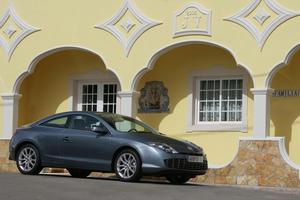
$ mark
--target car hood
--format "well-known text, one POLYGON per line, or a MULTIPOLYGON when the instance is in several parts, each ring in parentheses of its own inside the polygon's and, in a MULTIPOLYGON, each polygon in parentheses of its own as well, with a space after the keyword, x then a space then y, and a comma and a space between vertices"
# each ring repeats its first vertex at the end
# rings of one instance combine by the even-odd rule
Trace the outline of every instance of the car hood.
POLYGON ((179 140, 169 137, 163 135, 149 134, 144 134, 136 133, 138 134, 133 134, 135 138, 136 139, 143 143, 147 144, 151 142, 164 143, 170 146, 180 153, 191 154, 203 154, 203 149, 200 147, 194 144, 187 141, 179 140))

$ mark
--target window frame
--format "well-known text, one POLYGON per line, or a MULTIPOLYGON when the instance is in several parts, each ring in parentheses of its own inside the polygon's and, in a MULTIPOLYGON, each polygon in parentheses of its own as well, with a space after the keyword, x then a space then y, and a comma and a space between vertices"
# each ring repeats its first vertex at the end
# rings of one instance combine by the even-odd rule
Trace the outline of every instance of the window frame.
POLYGON ((88 132, 92 132, 95 133, 91 130, 81 129, 72 128, 71 126, 71 123, 74 117, 80 116, 85 117, 90 117, 95 119, 99 121, 100 124, 103 124, 103 122, 98 118, 94 116, 82 113, 78 113, 80 114, 72 114, 69 116, 67 129, 71 130, 82 131, 88 132))
MULTIPOLYGON (((113 113, 117 113, 117 107, 118 103, 117 101, 118 97, 119 85, 117 82, 113 81, 108 81, 90 80, 80 80, 79 82, 78 80, 77 97, 77 103, 76 110, 78 111, 82 111, 83 97, 83 90, 82 92, 83 85, 97 85, 98 89, 97 94, 97 112, 105 112, 103 111, 104 103, 104 85, 108 84, 108 85, 112 84, 116 85, 116 104, 115 102, 116 109, 114 109, 115 112, 113 113)), ((111 104, 113 103, 108 103, 111 104)))
POLYGON ((46 120, 40 123, 39 124, 38 126, 46 127, 55 128, 64 129, 68 129, 70 120, 70 115, 63 115, 65 116, 60 116, 54 117, 50 119, 46 119, 46 120), (66 122, 64 127, 55 126, 51 126, 47 125, 48 122, 53 121, 61 118, 67 118, 66 122))
MULTIPOLYGON (((204 132, 202 131, 211 132, 247 132, 248 127, 247 126, 247 111, 248 98, 247 94, 248 86, 248 74, 246 74, 240 70, 235 69, 226 69, 223 67, 213 67, 215 68, 205 71, 200 71, 194 72, 189 75, 189 94, 188 101, 189 105, 188 114, 188 121, 187 132, 204 132), (225 79, 226 80, 243 79, 242 106, 242 121, 221 121, 213 122, 215 121, 209 122, 199 122, 199 114, 200 88, 200 84, 199 84, 201 80, 219 80, 221 81, 225 79)), ((221 103, 220 108, 221 110, 221 103)))

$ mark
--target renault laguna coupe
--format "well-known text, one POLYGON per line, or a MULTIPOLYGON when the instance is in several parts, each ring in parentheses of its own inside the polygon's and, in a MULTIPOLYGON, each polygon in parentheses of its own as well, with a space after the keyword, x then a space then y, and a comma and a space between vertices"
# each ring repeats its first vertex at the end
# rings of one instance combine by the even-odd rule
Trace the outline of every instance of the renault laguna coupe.
POLYGON ((123 181, 138 181, 142 175, 164 176, 172 183, 177 184, 181 184, 198 175, 204 175, 207 170, 207 159, 203 149, 187 141, 182 141, 167 137, 150 127, 144 123, 132 118, 116 114, 92 112, 68 112, 50 116, 34 123, 18 129, 12 138, 10 144, 10 160, 15 160, 18 170, 23 174, 33 175, 39 173, 43 167, 51 167, 66 168, 73 177, 83 178, 88 176, 92 172, 115 172, 118 178, 123 181))

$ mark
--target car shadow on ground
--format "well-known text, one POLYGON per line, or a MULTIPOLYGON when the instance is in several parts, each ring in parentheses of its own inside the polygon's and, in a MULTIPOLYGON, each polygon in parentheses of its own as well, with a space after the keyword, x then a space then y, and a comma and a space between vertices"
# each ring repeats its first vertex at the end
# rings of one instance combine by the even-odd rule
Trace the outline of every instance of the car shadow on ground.
MULTIPOLYGON (((48 173, 42 173, 44 174, 39 174, 39 176, 43 176, 54 177, 62 178, 79 179, 96 180, 115 181, 122 182, 115 176, 104 177, 98 176, 90 176, 86 178, 75 178, 71 176, 67 173, 56 174, 48 173)), ((179 185, 169 183, 167 180, 162 179, 154 177, 142 177, 141 180, 138 181, 138 183, 145 184, 165 185, 172 185, 177 186, 179 185)), ((199 187, 209 187, 208 185, 204 185, 195 183, 188 182, 179 186, 199 187)), ((123 183, 125 183, 124 181, 123 183)))

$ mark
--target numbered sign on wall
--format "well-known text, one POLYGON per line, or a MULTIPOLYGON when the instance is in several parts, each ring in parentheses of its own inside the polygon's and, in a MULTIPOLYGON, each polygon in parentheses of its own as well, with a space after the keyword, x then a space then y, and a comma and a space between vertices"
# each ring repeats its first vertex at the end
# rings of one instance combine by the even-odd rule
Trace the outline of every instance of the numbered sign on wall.
POLYGON ((183 8, 175 13, 174 18, 173 36, 176 37, 186 35, 211 35, 211 18, 212 16, 211 11, 203 7, 199 4, 193 3, 187 5, 183 8))

